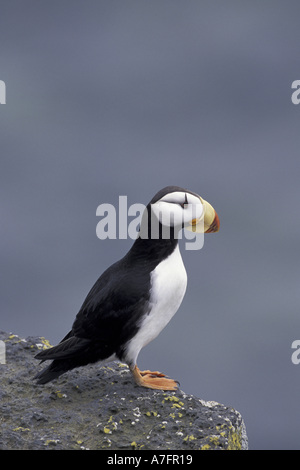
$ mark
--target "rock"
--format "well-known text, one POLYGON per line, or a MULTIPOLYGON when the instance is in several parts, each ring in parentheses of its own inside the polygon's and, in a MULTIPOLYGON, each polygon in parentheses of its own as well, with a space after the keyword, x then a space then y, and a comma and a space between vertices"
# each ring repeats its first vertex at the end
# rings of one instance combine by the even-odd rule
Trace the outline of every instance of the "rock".
POLYGON ((34 356, 39 350, 50 346, 48 341, 40 337, 30 337, 25 340, 15 335, 0 332, 0 340, 4 341, 6 352, 6 364, 0 364, 0 450, 17 449, 62 449, 69 450, 73 449, 148 450, 176 450, 211 449, 230 450, 247 449, 247 439, 244 422, 239 412, 231 408, 215 402, 206 402, 179 390, 175 392, 156 391, 139 387, 134 383, 127 366, 118 362, 114 362, 102 367, 96 364, 68 372, 55 381, 44 386, 38 385, 32 379, 41 367, 34 356))

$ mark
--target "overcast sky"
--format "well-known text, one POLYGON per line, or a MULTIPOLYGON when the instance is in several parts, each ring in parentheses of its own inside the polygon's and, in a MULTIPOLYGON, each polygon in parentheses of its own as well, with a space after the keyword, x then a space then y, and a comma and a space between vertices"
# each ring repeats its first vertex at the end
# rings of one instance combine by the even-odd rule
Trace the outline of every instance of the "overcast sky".
POLYGON ((140 0, 22 2, 11 0, 0 7, 0 79, 6 83, 6 104, 0 105, 0 130, 1 292, 0 329, 23 336, 42 335, 55 345, 68 332, 87 293, 102 271, 126 253, 133 240, 99 240, 96 235, 97 207, 105 202, 118 207, 119 195, 128 196, 128 205, 147 202, 165 185, 178 185, 196 192, 213 205, 219 214, 222 230, 217 234, 206 235, 202 250, 186 251, 182 242, 181 249, 188 275, 188 289, 181 308, 161 335, 140 353, 139 367, 163 371, 179 381, 183 390, 205 400, 215 400, 238 409, 246 422, 250 448, 300 449, 299 399, 300 367, 292 363, 292 341, 300 339, 299 248, 300 106, 292 103, 292 81, 299 80, 300 4, 296 1, 257 1, 140 0))

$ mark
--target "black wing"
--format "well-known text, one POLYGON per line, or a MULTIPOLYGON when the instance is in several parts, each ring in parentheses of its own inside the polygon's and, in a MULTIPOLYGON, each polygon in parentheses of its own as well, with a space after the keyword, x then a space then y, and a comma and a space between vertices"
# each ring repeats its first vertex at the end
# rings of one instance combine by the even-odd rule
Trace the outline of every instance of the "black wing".
POLYGON ((127 343, 136 333, 141 319, 147 311, 147 306, 149 298, 150 282, 150 273, 141 265, 140 270, 136 265, 134 271, 125 258, 108 268, 96 282, 88 294, 73 324, 72 329, 58 345, 38 353, 35 357, 42 360, 53 359, 53 363, 46 369, 36 376, 40 383, 46 383, 66 371, 79 366, 105 359, 116 354, 121 360, 127 343))

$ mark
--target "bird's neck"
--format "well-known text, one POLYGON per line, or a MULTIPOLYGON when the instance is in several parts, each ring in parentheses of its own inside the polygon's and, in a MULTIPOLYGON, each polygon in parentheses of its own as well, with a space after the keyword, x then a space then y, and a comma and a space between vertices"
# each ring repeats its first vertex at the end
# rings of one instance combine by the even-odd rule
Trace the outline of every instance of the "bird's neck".
POLYGON ((174 251, 178 244, 178 236, 179 230, 172 227, 165 227, 159 222, 157 220, 151 211, 151 206, 148 205, 142 217, 139 234, 128 254, 130 258, 136 262, 138 260, 144 261, 154 266, 166 258, 174 251))
POLYGON ((178 244, 178 239, 174 238, 166 239, 161 238, 155 239, 145 239, 138 237, 129 252, 130 256, 137 260, 137 259, 144 260, 152 264, 156 265, 163 260, 169 256, 175 249, 178 244))

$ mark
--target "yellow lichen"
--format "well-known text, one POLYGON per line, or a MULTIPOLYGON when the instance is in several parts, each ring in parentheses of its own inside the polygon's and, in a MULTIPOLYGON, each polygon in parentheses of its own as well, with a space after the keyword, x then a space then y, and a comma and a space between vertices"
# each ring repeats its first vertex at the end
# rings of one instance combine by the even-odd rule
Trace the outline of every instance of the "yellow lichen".
POLYGON ((146 416, 150 417, 152 414, 155 418, 156 417, 158 416, 158 412, 154 411, 148 411, 144 414, 146 414, 146 416))
POLYGON ((214 435, 209 438, 209 439, 212 444, 216 446, 219 445, 219 437, 215 435, 214 435))
POLYGON ((64 394, 59 390, 57 390, 56 392, 55 390, 56 397, 61 399, 62 398, 66 398, 67 396, 68 395, 64 394))
POLYGON ((184 406, 184 403, 181 401, 180 401, 178 397, 174 396, 168 396, 167 398, 166 396, 162 402, 163 404, 165 401, 169 401, 173 403, 172 406, 172 408, 180 408, 184 406))
POLYGON ((44 444, 47 446, 50 444, 56 444, 60 441, 57 439, 58 440, 50 439, 48 440, 46 440, 44 444))
POLYGON ((48 340, 43 337, 38 338, 40 339, 40 343, 36 343, 36 347, 39 349, 43 349, 43 350, 51 348, 52 346, 48 340))
POLYGON ((40 338, 43 345, 43 349, 47 349, 52 347, 52 346, 48 340, 46 338, 42 337, 40 338))
POLYGON ((14 344, 17 344, 22 342, 26 342, 26 340, 19 337, 19 336, 12 334, 5 340, 3 341, 5 342, 9 342, 7 341, 15 339, 14 342, 14 344))
POLYGON ((208 444, 206 444, 202 446, 201 449, 202 450, 210 450, 210 445, 208 444))
POLYGON ((131 447, 137 450, 139 450, 143 447, 145 446, 142 444, 138 444, 134 441, 130 444, 131 446, 131 447))
MULTIPOLYGON (((112 425, 113 429, 114 430, 118 429, 117 428, 118 423, 113 420, 113 416, 111 415, 107 423, 108 424, 112 425)), ((109 429, 111 428, 106 428, 110 430, 110 434, 111 433, 113 432, 109 429)), ((120 421, 122 421, 121 419, 120 421)))
POLYGON ((188 435, 182 440, 186 442, 189 441, 197 440, 197 438, 192 435, 188 435))
POLYGON ((239 430, 237 431, 232 425, 229 429, 228 444, 228 450, 241 450, 242 446, 241 430, 239 430))

